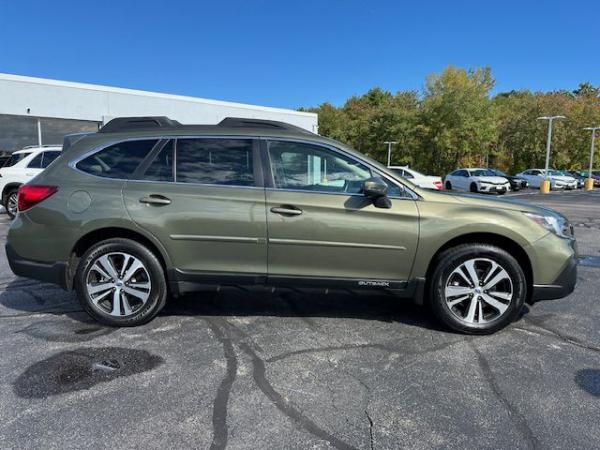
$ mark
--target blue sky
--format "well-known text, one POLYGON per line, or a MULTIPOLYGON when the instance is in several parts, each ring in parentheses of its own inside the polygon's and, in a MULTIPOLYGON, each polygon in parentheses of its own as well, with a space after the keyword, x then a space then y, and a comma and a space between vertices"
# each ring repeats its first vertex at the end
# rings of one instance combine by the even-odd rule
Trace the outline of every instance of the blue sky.
POLYGON ((328 0, 276 1, 125 1, 58 1, 0 0, 0 72, 92 83, 280 107, 312 106, 328 101, 338 105, 351 95, 363 93, 375 85, 393 91, 422 88, 426 74, 440 71, 449 64, 466 68, 489 65, 496 80, 496 92, 514 89, 549 90, 575 88, 579 82, 588 81, 600 86, 600 1, 490 2, 431 1, 425 2, 328 0))

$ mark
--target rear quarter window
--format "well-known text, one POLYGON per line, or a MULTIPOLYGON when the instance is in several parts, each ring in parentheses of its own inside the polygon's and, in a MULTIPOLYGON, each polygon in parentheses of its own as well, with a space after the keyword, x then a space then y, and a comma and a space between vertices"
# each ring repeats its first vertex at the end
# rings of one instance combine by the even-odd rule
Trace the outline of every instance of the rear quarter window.
POLYGON ((15 165, 22 160, 28 156, 31 155, 31 152, 27 152, 23 153, 13 153, 7 161, 3 167, 10 167, 15 165))
POLYGON ((128 179, 154 147, 158 141, 156 138, 151 140, 138 140, 121 142, 105 148, 81 160, 76 164, 76 168, 86 173, 101 177, 119 179, 128 179))

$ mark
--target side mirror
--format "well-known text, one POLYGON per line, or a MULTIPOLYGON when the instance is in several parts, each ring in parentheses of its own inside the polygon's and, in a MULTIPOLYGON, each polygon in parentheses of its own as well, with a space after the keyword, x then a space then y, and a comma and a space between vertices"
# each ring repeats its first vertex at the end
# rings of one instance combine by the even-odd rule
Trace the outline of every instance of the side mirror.
POLYGON ((384 180, 379 177, 372 177, 372 178, 365 180, 363 184, 362 192, 364 196, 371 199, 375 207, 388 209, 391 208, 391 202, 387 195, 388 187, 384 180))

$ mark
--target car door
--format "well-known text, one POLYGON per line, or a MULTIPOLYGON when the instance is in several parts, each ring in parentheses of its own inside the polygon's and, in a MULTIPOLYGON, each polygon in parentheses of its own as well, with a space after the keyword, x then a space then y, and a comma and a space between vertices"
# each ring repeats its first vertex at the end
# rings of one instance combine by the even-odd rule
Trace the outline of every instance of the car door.
POLYGON ((263 155, 267 172, 266 202, 268 231, 268 281, 275 284, 304 280, 310 285, 397 287, 403 287, 405 281, 409 279, 418 240, 418 211, 414 197, 403 197, 405 190, 388 179, 392 206, 388 209, 375 207, 372 201, 361 195, 363 181, 376 174, 374 170, 353 157, 335 148, 311 143, 283 140, 270 140, 263 143, 263 155))
POLYGON ((458 189, 464 190, 468 188, 468 172, 465 170, 460 170, 456 172, 453 183, 456 187, 458 189))
POLYGON ((178 279, 189 280, 253 281, 266 275, 267 260, 265 199, 260 163, 256 163, 258 156, 257 141, 249 138, 179 138, 161 142, 136 172, 134 178, 126 183, 123 194, 128 211, 135 222, 154 236, 162 243, 178 273, 178 279))

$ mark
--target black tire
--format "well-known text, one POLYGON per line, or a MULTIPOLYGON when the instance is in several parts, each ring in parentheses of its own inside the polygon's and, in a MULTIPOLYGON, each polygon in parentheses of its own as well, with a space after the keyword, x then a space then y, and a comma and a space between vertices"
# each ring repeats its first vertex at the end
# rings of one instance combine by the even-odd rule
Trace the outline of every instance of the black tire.
POLYGON ((7 192, 4 198, 3 203, 8 216, 12 219, 14 219, 16 215, 17 211, 16 207, 17 201, 17 195, 18 189, 13 188, 7 192), (14 202, 15 207, 14 210, 11 206, 11 202, 14 202))
MULTIPOLYGON (((491 334, 505 327, 519 317, 527 296, 527 284, 525 274, 516 259, 504 250, 493 245, 473 243, 460 245, 444 251, 438 258, 429 282, 429 306, 438 320, 448 327, 456 331, 467 334, 491 334), (447 304, 446 297, 447 284, 452 287, 450 283, 453 272, 465 262, 478 258, 493 261, 504 269, 510 278, 512 297, 505 311, 497 317, 485 323, 470 323, 458 317, 460 313, 447 304)), ((461 304, 457 304, 454 308, 464 308, 463 313, 465 313, 472 301, 470 297, 461 304)), ((496 310, 484 302, 476 299, 478 307, 479 303, 490 311, 496 310)))
POLYGON ((154 253, 138 242, 129 239, 119 238, 113 238, 98 243, 91 247, 83 256, 79 262, 75 276, 74 283, 79 302, 87 313, 96 320, 106 325, 123 327, 140 325, 148 322, 160 312, 166 303, 167 293, 167 287, 163 267, 154 253), (126 315, 124 307, 118 308, 124 313, 123 317, 112 315, 101 307, 94 304, 86 286, 87 281, 90 271, 99 258, 108 254, 118 254, 125 253, 136 258, 143 264, 148 280, 151 284, 147 300, 137 309, 132 309, 131 315, 126 315))
POLYGON ((445 189, 448 190, 452 190, 452 186, 450 182, 448 181, 446 181, 445 184, 445 189))
POLYGON ((478 191, 477 184, 475 183, 471 183, 470 188, 470 192, 474 193, 478 193, 478 191))

